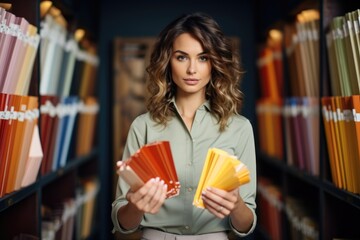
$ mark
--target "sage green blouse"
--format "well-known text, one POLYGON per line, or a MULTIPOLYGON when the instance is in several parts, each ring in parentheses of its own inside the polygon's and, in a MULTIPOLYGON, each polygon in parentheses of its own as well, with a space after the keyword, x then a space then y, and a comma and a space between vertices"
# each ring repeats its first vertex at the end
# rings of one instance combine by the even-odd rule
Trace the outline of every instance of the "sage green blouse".
MULTIPOLYGON (((157 214, 145 214, 140 226, 142 228, 150 227, 174 234, 193 235, 232 230, 239 236, 249 235, 255 229, 257 218, 255 213, 256 205, 255 201, 256 193, 256 162, 254 138, 251 124, 248 119, 240 115, 235 115, 229 120, 228 127, 224 132, 219 132, 219 126, 216 119, 210 112, 210 105, 208 101, 197 109, 191 131, 188 130, 179 113, 173 101, 175 114, 166 127, 159 125, 153 121, 148 113, 139 116, 133 121, 128 134, 127 141, 122 159, 126 159, 137 151, 144 144, 165 140, 170 142, 171 149, 179 181, 181 185, 180 192, 178 196, 167 199, 157 214), (219 148, 235 156, 247 166, 250 172, 250 182, 240 187, 240 194, 246 204, 253 213, 254 221, 250 230, 246 233, 241 233, 234 229, 229 218, 219 219, 205 209, 201 209, 192 205, 198 182, 201 175, 207 152, 209 148, 219 148)), ((116 194, 116 198, 112 205, 112 219, 114 226, 114 230, 127 234, 135 231, 137 229, 126 230, 121 228, 117 219, 117 213, 120 207, 127 204, 126 196, 129 186, 119 177, 116 194)))

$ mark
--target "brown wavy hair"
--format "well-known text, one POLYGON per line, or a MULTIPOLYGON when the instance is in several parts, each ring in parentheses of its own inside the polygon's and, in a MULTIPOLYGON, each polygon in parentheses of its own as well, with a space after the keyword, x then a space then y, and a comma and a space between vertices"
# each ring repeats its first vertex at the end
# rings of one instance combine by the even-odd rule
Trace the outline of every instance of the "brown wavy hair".
POLYGON ((147 87, 148 95, 146 106, 153 120, 166 126, 167 121, 174 115, 171 102, 172 98, 175 96, 176 86, 172 81, 171 68, 169 63, 172 55, 174 40, 180 35, 184 33, 189 33, 201 43, 205 52, 207 52, 211 62, 212 68, 211 79, 206 90, 206 99, 209 100, 212 114, 217 118, 220 132, 226 129, 228 120, 233 114, 237 114, 241 107, 243 99, 243 95, 240 89, 240 82, 242 75, 238 53, 233 48, 229 40, 224 35, 216 21, 208 15, 203 13, 194 13, 181 16, 172 22, 161 31, 150 58, 150 63, 147 69, 149 75, 147 87))

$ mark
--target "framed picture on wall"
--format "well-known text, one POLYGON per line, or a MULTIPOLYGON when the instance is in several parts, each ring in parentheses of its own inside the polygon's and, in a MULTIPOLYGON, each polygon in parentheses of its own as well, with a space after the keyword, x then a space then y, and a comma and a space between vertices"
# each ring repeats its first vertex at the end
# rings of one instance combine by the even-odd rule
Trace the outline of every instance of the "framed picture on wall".
POLYGON ((113 125, 114 133, 113 135, 114 163, 122 158, 122 154, 130 124, 139 115, 145 111, 146 77, 147 79, 146 68, 148 65, 151 53, 155 40, 156 39, 148 37, 130 38, 116 37, 114 41, 113 70, 113 125))

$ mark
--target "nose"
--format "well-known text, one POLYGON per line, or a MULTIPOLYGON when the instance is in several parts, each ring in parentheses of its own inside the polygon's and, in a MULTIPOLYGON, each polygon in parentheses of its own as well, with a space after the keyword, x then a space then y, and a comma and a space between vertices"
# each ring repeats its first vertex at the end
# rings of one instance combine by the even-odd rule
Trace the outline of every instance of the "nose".
POLYGON ((190 61, 187 71, 187 73, 191 75, 196 74, 196 66, 195 61, 190 61))

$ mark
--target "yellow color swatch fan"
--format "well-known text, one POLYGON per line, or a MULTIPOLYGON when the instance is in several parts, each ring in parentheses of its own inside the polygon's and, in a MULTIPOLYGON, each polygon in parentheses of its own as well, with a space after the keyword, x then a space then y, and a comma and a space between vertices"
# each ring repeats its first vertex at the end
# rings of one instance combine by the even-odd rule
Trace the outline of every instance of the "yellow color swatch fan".
POLYGON ((201 176, 199 182, 198 187, 193 200, 193 205, 200 208, 205 208, 201 197, 202 192, 208 187, 218 188, 223 190, 230 191, 250 181, 250 174, 248 168, 239 160, 234 156, 230 155, 225 151, 215 148, 209 148, 201 176))

